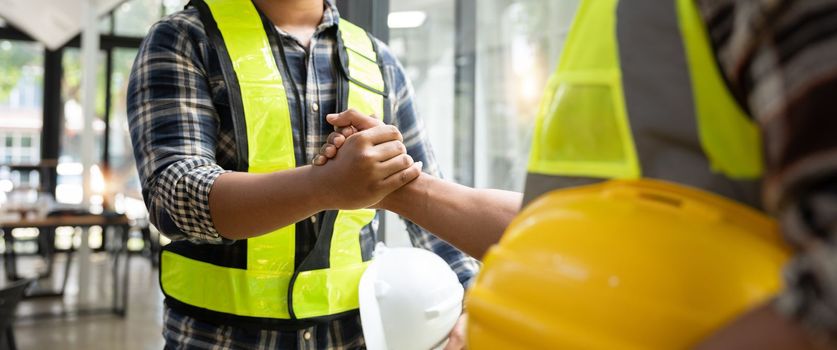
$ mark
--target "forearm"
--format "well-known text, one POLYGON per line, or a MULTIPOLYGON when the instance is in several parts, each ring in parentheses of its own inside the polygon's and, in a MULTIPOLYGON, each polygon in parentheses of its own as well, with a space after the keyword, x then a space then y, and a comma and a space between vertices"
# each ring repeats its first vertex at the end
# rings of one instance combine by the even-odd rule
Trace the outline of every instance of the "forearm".
POLYGON ((466 253, 479 259, 483 256, 489 247, 499 241, 505 229, 520 209, 522 194, 515 192, 487 189, 475 189, 440 179, 423 173, 419 178, 385 198, 381 203, 383 208, 401 215, 455 246, 466 253))
POLYGON ((696 348, 704 350, 747 349, 826 349, 812 343, 808 333, 797 323, 777 313, 771 305, 766 304, 741 317, 702 343, 696 348))
POLYGON ((326 197, 319 194, 319 187, 312 175, 310 166, 305 166, 294 169, 263 174, 236 172, 222 174, 214 182, 209 197, 210 212, 215 227, 222 236, 229 239, 245 239, 268 233, 279 228, 293 224, 328 208, 326 197))

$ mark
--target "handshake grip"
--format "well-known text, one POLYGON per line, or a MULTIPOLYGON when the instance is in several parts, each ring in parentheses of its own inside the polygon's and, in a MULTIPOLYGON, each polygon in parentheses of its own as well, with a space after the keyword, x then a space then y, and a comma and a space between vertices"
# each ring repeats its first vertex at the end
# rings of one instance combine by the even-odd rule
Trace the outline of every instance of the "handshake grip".
POLYGON ((326 176, 327 180, 322 182, 327 188, 327 194, 331 196, 338 209, 357 209, 375 206, 386 196, 417 178, 420 174, 423 164, 415 161, 407 153, 401 133, 395 126, 385 124, 378 119, 350 109, 338 114, 329 114, 326 120, 335 127, 335 132, 331 133, 312 161, 315 172, 326 176))

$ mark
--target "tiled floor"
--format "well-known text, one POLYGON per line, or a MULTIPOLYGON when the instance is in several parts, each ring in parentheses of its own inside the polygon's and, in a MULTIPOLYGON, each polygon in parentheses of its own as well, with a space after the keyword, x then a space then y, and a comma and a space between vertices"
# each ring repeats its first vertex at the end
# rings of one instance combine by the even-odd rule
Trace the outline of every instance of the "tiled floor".
MULTIPOLYGON (((80 303, 77 285, 77 264, 72 265, 67 293, 63 299, 49 298, 25 300, 19 307, 18 313, 23 319, 16 321, 15 332, 18 349, 125 349, 129 350, 150 349, 162 349, 163 343, 161 336, 162 295, 159 289, 156 269, 152 269, 147 259, 136 256, 131 258, 131 265, 127 316, 123 318, 109 314, 89 315, 47 319, 26 319, 26 315, 48 311, 59 312, 63 310, 73 310, 80 305, 87 307, 109 307, 111 293, 110 262, 105 254, 94 254, 91 258, 91 288, 89 292, 91 302, 80 303)), ((37 258, 25 258, 21 263, 20 269, 23 275, 30 275, 41 263, 37 258)), ((60 269, 56 269, 57 273, 54 281, 46 281, 56 283, 61 278, 60 269)), ((56 268, 64 266, 63 257, 59 256, 56 268)))

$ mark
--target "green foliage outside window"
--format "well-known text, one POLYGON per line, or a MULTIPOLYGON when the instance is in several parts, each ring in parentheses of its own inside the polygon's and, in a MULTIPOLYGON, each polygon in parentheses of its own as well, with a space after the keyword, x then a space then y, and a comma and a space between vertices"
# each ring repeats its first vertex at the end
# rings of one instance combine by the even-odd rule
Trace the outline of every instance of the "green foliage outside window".
MULTIPOLYGON (((26 68, 35 69, 40 69, 43 65, 43 47, 37 44, 20 42, 8 40, 0 40, 0 104, 8 99, 10 92, 17 86, 21 79, 26 68)), ((42 75, 37 75, 37 79, 42 79, 42 75)))

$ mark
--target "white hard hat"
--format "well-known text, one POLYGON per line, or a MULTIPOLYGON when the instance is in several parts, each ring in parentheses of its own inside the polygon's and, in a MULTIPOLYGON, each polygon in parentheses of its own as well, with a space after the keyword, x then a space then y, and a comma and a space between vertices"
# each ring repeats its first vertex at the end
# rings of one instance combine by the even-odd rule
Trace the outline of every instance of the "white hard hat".
POLYGON ((367 348, 371 350, 429 350, 445 342, 448 335, 455 325, 461 313, 464 290, 457 277, 445 261, 435 254, 426 250, 415 248, 388 248, 379 243, 374 258, 360 280, 359 289, 359 298, 362 326, 367 348))

